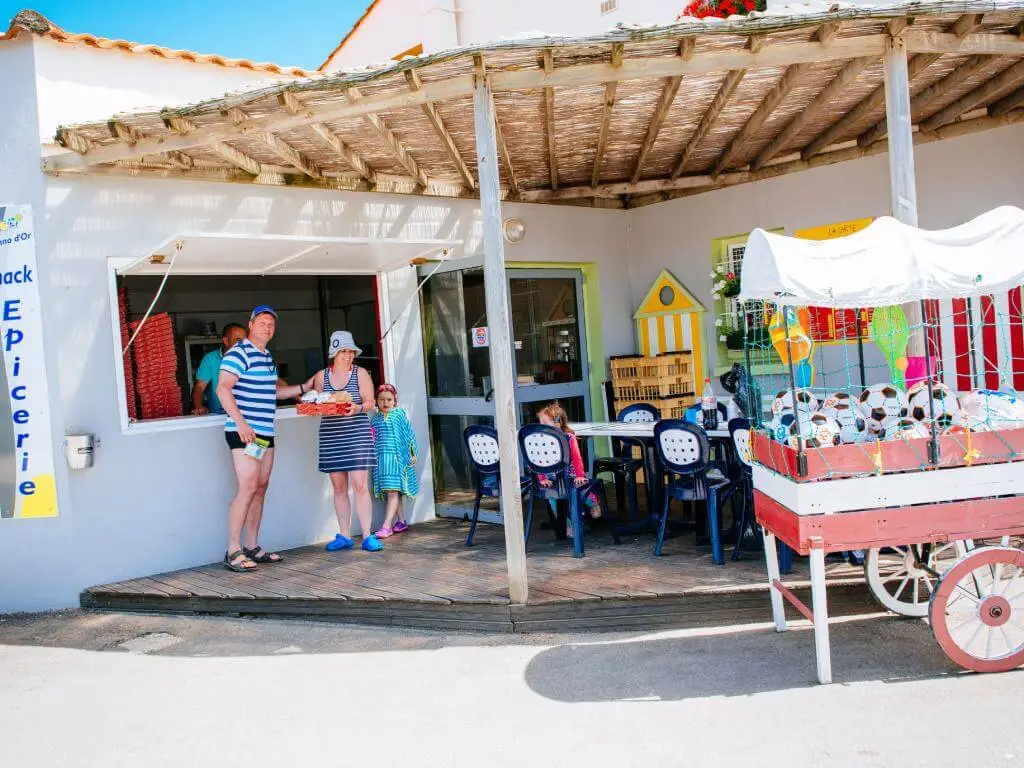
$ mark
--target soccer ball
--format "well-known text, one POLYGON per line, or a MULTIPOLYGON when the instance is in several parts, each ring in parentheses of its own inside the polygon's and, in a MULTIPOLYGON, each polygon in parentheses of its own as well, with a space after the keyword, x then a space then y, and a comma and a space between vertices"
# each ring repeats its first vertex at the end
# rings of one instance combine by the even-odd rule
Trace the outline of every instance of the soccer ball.
POLYGON ((866 419, 880 423, 888 419, 899 419, 907 416, 908 406, 906 395, 899 389, 891 384, 876 384, 863 389, 859 399, 859 405, 866 419))
POLYGON ((803 438, 805 447, 816 448, 838 445, 840 441, 840 426, 834 419, 822 413, 817 412, 809 414, 800 414, 798 422, 795 418, 789 426, 788 444, 793 448, 799 448, 799 439, 803 438))
POLYGON ((909 440, 920 438, 925 438, 930 436, 930 430, 921 422, 911 418, 892 419, 886 426, 883 439, 888 440, 898 439, 909 440))
POLYGON ((865 430, 861 441, 873 441, 876 439, 884 439, 885 432, 893 423, 899 421, 900 417, 891 417, 887 416, 881 419, 877 419, 870 415, 864 417, 865 430))
POLYGON ((845 405, 852 408, 856 402, 850 394, 844 391, 838 391, 827 396, 820 404, 820 411, 824 411, 835 408, 836 406, 845 405))
POLYGON ((1004 429, 1024 427, 1024 401, 1011 394, 995 390, 976 390, 961 396, 960 401, 973 431, 977 425, 985 424, 994 429, 1004 429))
POLYGON ((790 426, 793 422, 795 417, 792 413, 784 413, 776 415, 767 426, 772 437, 775 441, 785 444, 788 439, 790 426))
MULTIPOLYGON (((865 421, 854 400, 847 393, 836 393, 845 395, 845 399, 834 400, 832 405, 827 405, 822 409, 821 413, 833 419, 838 424, 841 442, 848 444, 861 442, 866 429, 865 421)), ((831 398, 825 401, 830 402, 831 398)))
POLYGON ((780 391, 776 396, 772 404, 772 413, 777 416, 784 413, 794 413, 798 410, 805 414, 817 411, 819 406, 818 401, 814 394, 806 389, 797 389, 795 393, 796 407, 794 405, 794 396, 791 390, 780 391))
POLYGON ((908 393, 908 405, 909 415, 917 421, 930 425, 932 408, 934 408, 935 420, 938 425, 944 429, 964 419, 965 415, 962 410, 960 402, 954 392, 946 385, 940 382, 920 382, 914 385, 908 393))

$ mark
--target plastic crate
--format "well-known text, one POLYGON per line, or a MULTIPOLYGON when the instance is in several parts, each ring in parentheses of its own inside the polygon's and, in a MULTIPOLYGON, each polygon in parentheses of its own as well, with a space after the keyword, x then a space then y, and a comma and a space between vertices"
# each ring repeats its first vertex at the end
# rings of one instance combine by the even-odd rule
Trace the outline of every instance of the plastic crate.
POLYGON ((613 381, 636 379, 640 377, 640 368, 642 363, 647 359, 642 356, 634 355, 622 355, 609 357, 609 362, 613 381))
POLYGON ((664 376, 640 379, 636 384, 635 390, 638 394, 637 399, 642 400, 657 399, 669 397, 677 397, 693 393, 693 383, 689 377, 679 376, 664 376))
POLYGON ((690 352, 672 352, 653 357, 641 358, 640 365, 640 378, 657 378, 683 376, 692 376, 692 358, 690 352))

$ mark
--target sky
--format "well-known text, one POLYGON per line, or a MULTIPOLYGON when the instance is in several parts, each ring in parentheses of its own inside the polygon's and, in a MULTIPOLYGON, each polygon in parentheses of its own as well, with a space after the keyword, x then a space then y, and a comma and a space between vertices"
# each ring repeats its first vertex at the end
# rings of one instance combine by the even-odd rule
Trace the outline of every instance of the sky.
POLYGON ((322 63, 368 6, 371 0, 302 0, 301 4, 257 0, 177 0, 173 3, 119 0, 0 0, 0 33, 6 30, 11 19, 21 10, 28 8, 35 10, 66 31, 132 41, 281 65, 314 69, 322 63))

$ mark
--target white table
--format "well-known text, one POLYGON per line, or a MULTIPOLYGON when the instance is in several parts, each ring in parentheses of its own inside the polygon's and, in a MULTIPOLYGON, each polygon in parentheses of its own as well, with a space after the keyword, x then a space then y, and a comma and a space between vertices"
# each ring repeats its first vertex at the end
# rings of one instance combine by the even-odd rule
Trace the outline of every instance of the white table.
MULTIPOLYGON (((570 423, 569 427, 579 437, 620 437, 653 438, 655 422, 614 422, 582 422, 570 423)), ((709 430, 705 432, 709 438, 730 439, 730 432, 726 429, 709 430)))

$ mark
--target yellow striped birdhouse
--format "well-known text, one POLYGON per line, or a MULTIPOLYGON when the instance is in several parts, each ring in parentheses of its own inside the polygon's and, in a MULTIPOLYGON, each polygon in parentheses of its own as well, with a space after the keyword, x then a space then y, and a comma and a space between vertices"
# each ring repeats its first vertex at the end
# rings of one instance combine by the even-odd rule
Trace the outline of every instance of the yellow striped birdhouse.
POLYGON ((691 351, 696 380, 702 381, 706 374, 703 349, 703 317, 705 309, 677 278, 666 269, 662 271, 644 298, 634 316, 637 329, 638 347, 641 354, 651 356, 668 352, 691 351))

